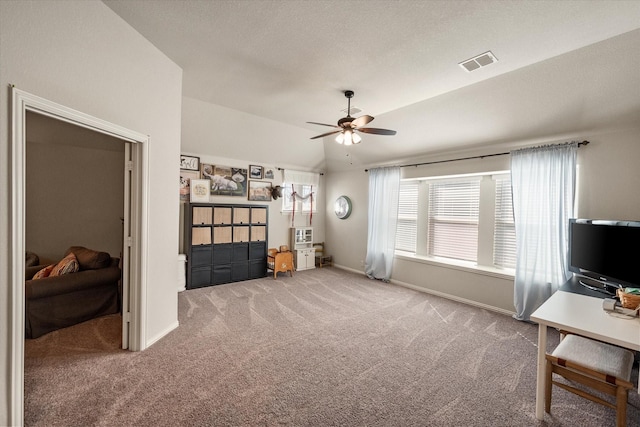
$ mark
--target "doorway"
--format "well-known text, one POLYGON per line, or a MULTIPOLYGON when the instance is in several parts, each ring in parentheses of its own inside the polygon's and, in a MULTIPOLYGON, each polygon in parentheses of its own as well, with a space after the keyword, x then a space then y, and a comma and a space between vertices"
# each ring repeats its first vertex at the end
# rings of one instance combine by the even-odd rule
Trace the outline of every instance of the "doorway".
POLYGON ((142 297, 145 293, 146 285, 143 272, 146 265, 146 245, 148 182, 146 178, 148 167, 148 136, 121 127, 12 87, 11 92, 12 111, 11 138, 11 197, 10 216, 11 224, 10 247, 12 256, 10 264, 11 272, 11 338, 9 343, 11 347, 10 408, 11 412, 10 419, 12 425, 22 425, 24 409, 24 359, 25 303, 24 292, 25 264, 26 136, 27 121, 30 114, 34 113, 114 137, 125 142, 124 159, 124 185, 122 255, 122 339, 123 347, 136 351, 144 348, 144 317, 142 311, 142 297))
POLYGON ((121 258, 123 250, 124 175, 125 151, 129 142, 47 116, 27 111, 25 127, 26 131, 25 230, 25 242, 26 250, 38 256, 41 264, 49 264, 62 258, 64 250, 72 246, 80 246, 109 253, 113 257, 121 258))

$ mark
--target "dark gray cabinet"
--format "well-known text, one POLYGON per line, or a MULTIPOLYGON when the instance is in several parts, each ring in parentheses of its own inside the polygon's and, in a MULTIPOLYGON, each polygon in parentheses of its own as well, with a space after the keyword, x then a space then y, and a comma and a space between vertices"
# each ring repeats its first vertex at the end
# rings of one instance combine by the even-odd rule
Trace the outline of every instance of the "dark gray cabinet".
POLYGON ((256 278, 265 277, 267 272, 266 259, 267 252, 268 206, 261 205, 212 204, 210 203, 186 203, 185 208, 185 235, 187 258, 187 289, 196 288, 256 278))

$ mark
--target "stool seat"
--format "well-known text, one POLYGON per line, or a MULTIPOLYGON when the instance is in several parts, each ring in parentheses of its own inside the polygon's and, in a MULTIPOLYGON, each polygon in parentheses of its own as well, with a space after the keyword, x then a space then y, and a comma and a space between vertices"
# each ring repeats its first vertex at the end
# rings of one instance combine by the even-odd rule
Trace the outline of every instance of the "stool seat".
POLYGON ((570 334, 565 337, 551 354, 560 359, 568 360, 594 370, 619 378, 629 381, 634 360, 634 356, 631 351, 605 343, 570 334))
POLYGON ((560 343, 552 353, 546 355, 545 398, 545 411, 549 414, 551 405, 552 386, 554 385, 599 404, 612 408, 616 411, 616 426, 621 427, 626 426, 626 410, 628 395, 628 391, 634 387, 630 380, 631 372, 634 361, 634 354, 629 350, 569 333, 560 343), (597 395, 572 386, 572 381, 592 389, 615 397, 615 405, 597 395), (553 373, 568 379, 569 383, 560 382, 553 380, 553 373))

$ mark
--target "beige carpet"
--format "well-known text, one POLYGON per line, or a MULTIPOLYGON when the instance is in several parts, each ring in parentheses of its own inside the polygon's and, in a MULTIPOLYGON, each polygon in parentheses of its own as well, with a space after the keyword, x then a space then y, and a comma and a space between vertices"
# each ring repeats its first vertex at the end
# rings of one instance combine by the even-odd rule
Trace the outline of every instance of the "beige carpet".
MULTIPOLYGON (((27 426, 473 426, 614 426, 615 412, 560 390, 554 390, 552 413, 541 423, 534 417, 537 327, 505 316, 332 268, 324 268, 285 275, 182 292, 179 296, 179 328, 144 352, 135 353, 119 350, 120 316, 107 316, 26 342, 25 374, 26 380, 25 422, 27 426)), ((640 425, 640 399, 636 392, 629 397, 628 426, 640 425)), ((557 334, 550 333, 550 346, 557 344, 557 334)), ((633 373, 633 381, 637 381, 637 363, 633 373)))

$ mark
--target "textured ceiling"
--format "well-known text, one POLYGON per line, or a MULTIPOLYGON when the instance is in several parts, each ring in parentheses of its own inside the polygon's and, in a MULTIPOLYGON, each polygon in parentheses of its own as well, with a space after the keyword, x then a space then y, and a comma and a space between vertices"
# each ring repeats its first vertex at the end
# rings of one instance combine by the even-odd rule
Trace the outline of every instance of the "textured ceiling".
MULTIPOLYGON (((103 0, 107 5, 183 69, 183 95, 309 130, 309 137, 330 130, 326 127, 307 125, 307 121, 335 124, 347 104, 342 92, 348 88, 356 92, 352 105, 377 118, 370 126, 398 130, 397 137, 365 135, 350 160, 367 166, 450 150, 459 150, 483 144, 547 138, 590 130, 597 122, 602 126, 624 126, 626 121, 640 120, 640 72, 640 12, 640 1, 355 1, 343 0, 139 1, 103 0), (465 72, 457 63, 490 50, 499 59, 497 63, 471 73, 465 72)), ((344 161, 341 148, 327 140, 324 147, 327 160, 336 164, 344 161)))

